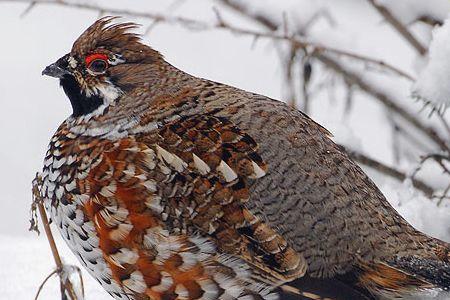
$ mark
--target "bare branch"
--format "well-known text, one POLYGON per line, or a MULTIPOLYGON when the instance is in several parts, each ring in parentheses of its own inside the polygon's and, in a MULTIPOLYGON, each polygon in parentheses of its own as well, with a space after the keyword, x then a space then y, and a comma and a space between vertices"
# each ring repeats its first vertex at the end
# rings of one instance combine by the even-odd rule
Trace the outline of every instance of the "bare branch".
POLYGON ((439 19, 436 18, 430 15, 425 15, 418 17, 416 21, 419 21, 434 27, 435 26, 439 26, 443 25, 443 20, 439 19))
POLYGON ((444 155, 436 153, 431 153, 421 157, 421 159, 416 168, 412 174, 411 176, 413 179, 422 168, 425 162, 429 160, 432 160, 439 164, 443 170, 443 172, 449 174, 450 176, 450 171, 443 162, 445 160, 449 162, 450 162, 450 157, 448 157, 444 155))
POLYGON ((385 19, 400 35, 404 37, 413 48, 422 56, 426 54, 427 50, 416 38, 408 29, 405 25, 400 22, 385 6, 379 4, 374 0, 368 0, 372 5, 385 19))
POLYGON ((34 300, 38 300, 40 293, 42 290, 47 281, 54 275, 57 274, 57 270, 55 270, 51 272, 43 281, 40 285, 36 294, 34 300))
POLYGON ((22 13, 20 16, 22 18, 26 16, 34 7, 36 4, 36 2, 32 1, 22 13))
MULTIPOLYGON (((346 151, 349 156, 355 161, 361 164, 371 168, 377 171, 389 176, 402 182, 409 177, 407 174, 385 164, 361 153, 356 151, 350 150, 343 147, 346 151)), ((428 197, 433 197, 434 193, 434 189, 430 186, 424 182, 418 179, 412 178, 412 183, 415 188, 421 191, 428 197)))
POLYGON ((443 126, 447 132, 447 133, 450 139, 450 125, 443 115, 443 114, 438 113, 438 117, 439 119, 443 125, 443 126))
MULTIPOLYGON (((449 168, 444 162, 450 163, 450 156, 445 155, 443 154, 435 153, 431 153, 429 154, 421 157, 421 159, 418 165, 414 171, 411 175, 410 178, 414 180, 414 179, 418 173, 422 168, 425 162, 429 160, 433 160, 434 161, 440 166, 444 173, 450 176, 450 170, 449 168)), ((449 183, 442 193, 441 195, 434 194, 433 196, 438 199, 438 203, 436 204, 440 205, 444 199, 450 199, 450 183, 449 183)))
MULTIPOLYGON (((375 87, 368 83, 361 75, 350 70, 333 58, 325 53, 319 48, 315 48, 315 50, 310 54, 318 59, 328 67, 345 78, 345 80, 357 86, 363 91, 372 96, 386 106, 390 110, 394 112, 427 136, 433 141, 442 149, 450 153, 450 148, 446 140, 439 136, 435 129, 424 124, 415 116, 402 107, 392 98, 382 90, 375 87)), ((282 25, 276 23, 276 21, 261 15, 253 15, 245 6, 240 3, 229 0, 218 0, 222 3, 238 12, 242 15, 259 23, 268 29, 275 31, 282 25)))
POLYGON ((297 99, 295 89, 294 72, 293 68, 296 60, 296 49, 291 47, 289 56, 287 58, 285 70, 286 74, 285 75, 286 79, 287 93, 287 99, 286 103, 290 106, 295 108, 297 105, 297 99))
MULTIPOLYGON (((170 24, 178 24, 183 26, 188 29, 197 30, 225 29, 232 33, 251 36, 255 38, 268 38, 274 40, 290 42, 294 48, 306 48, 308 47, 320 52, 328 52, 332 53, 375 65, 380 67, 404 78, 410 81, 414 81, 413 77, 405 72, 380 60, 343 50, 337 49, 306 40, 302 40, 296 37, 280 34, 273 32, 262 32, 235 26, 224 22, 223 17, 217 22, 212 24, 188 18, 177 16, 169 16, 157 13, 132 11, 123 9, 107 8, 93 4, 85 3, 68 2, 63 0, 0 0, 0 2, 31 3, 46 5, 53 5, 69 7, 94 11, 100 12, 102 14, 124 15, 143 18, 151 20, 155 22, 162 22, 170 24)), ((267 19, 261 17, 260 20, 265 24, 269 24, 267 19)), ((223 2, 232 2, 226 0, 223 2)))
MULTIPOLYGON (((396 67, 386 63, 384 61, 338 49, 310 42, 300 41, 292 36, 293 37, 280 36, 273 33, 268 35, 267 33, 261 36, 274 39, 281 39, 290 41, 295 46, 298 48, 305 48, 308 46, 318 52, 327 52, 347 57, 364 62, 375 65, 388 70, 410 81, 415 81, 414 77, 401 70, 396 67)), ((276 21, 265 15, 252 12, 251 14, 247 7, 240 2, 229 0, 216 0, 225 6, 232 9, 245 17, 258 23, 273 32, 277 31, 281 25, 276 21)))
POLYGON ((450 184, 449 184, 442 193, 442 195, 438 197, 437 196, 438 200, 437 206, 438 204, 438 206, 444 201, 442 200, 449 199, 450 199, 449 193, 450 191, 450 184))
POLYGON ((278 22, 276 22, 270 18, 264 15, 256 13, 250 15, 248 12, 248 8, 246 7, 241 3, 236 2, 229 0, 219 0, 217 1, 228 7, 236 11, 245 16, 247 16, 251 19, 266 27, 270 30, 272 31, 276 31, 277 30, 279 26, 278 22))
POLYGON ((415 81, 414 77, 401 70, 396 67, 386 63, 384 61, 375 59, 357 54, 349 52, 331 48, 325 47, 315 47, 316 52, 327 52, 340 55, 347 57, 364 62, 371 64, 376 65, 382 68, 389 70, 398 75, 410 81, 415 81))

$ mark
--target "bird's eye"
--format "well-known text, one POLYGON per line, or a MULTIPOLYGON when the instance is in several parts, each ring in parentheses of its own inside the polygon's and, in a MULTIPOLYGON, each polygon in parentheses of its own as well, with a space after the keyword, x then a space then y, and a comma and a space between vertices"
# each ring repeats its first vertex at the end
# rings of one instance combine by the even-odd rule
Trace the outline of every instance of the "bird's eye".
POLYGON ((96 74, 100 74, 105 72, 108 67, 108 56, 104 54, 94 54, 87 56, 85 60, 87 68, 92 72, 96 74))
POLYGON ((105 71, 106 71, 107 66, 107 62, 103 60, 99 59, 96 59, 90 63, 88 67, 92 72, 97 73, 102 73, 105 71))

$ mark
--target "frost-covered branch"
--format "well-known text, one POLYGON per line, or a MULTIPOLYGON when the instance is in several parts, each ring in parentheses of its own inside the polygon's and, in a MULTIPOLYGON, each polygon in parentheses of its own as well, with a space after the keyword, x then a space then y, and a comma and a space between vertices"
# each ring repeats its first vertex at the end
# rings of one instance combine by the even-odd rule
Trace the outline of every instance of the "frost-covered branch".
MULTIPOLYGON (((439 135, 435 129, 426 125, 416 116, 399 105, 398 102, 387 94, 381 89, 370 83, 365 80, 363 75, 350 70, 337 60, 318 49, 310 53, 328 67, 345 78, 349 82, 358 86, 363 91, 372 96, 379 101, 390 110, 396 113, 432 140, 443 150, 450 152, 450 148, 445 139, 439 136, 439 135)), ((223 4, 235 10, 244 16, 258 22, 270 30, 277 31, 281 24, 267 16, 250 12, 246 6, 242 2, 229 0, 218 0, 223 4)))
POLYGON ((409 123, 438 145, 441 149, 450 153, 450 149, 447 143, 448 141, 440 136, 434 128, 425 124, 416 116, 399 105, 397 101, 390 96, 381 88, 377 87, 377 86, 366 81, 363 75, 350 70, 334 59, 324 55, 317 55, 318 59, 332 69, 343 76, 351 83, 356 85, 363 91, 370 95, 382 103, 383 105, 409 123))
MULTIPOLYGON (((380 4, 375 0, 368 0, 371 4, 385 19, 399 34, 405 38, 412 47, 421 55, 425 55, 427 52, 427 48, 422 45, 417 39, 399 19, 394 16, 388 8, 380 4)), ((413 5, 415 4, 410 4, 413 5)))

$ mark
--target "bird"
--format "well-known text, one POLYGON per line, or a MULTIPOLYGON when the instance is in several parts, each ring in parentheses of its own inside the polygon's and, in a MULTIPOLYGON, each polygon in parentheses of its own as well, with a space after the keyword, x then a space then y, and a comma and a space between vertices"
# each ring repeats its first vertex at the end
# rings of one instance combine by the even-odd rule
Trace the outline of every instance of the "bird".
POLYGON ((42 74, 57 78, 72 107, 72 114, 63 121, 51 139, 44 159, 40 192, 49 215, 71 250, 87 270, 114 299, 182 300, 369 299, 422 299, 444 296, 450 286, 449 244, 418 231, 399 215, 363 170, 351 160, 342 147, 333 142, 331 133, 302 112, 279 101, 230 86, 190 75, 167 62, 160 53, 144 43, 136 30, 138 25, 110 16, 97 19, 74 43, 71 51, 43 70, 42 74))

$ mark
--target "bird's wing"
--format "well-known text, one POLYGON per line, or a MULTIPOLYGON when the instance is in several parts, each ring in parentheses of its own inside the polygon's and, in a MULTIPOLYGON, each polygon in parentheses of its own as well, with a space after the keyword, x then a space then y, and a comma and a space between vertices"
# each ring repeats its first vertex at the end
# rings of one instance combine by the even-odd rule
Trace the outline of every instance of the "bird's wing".
POLYGON ((163 206, 167 215, 166 224, 170 224, 170 230, 184 232, 199 233, 212 239, 220 251, 241 258, 254 267, 261 279, 272 283, 289 281, 303 275, 307 269, 306 262, 300 253, 295 252, 283 237, 276 233, 275 230, 255 216, 244 205, 250 199, 248 183, 266 175, 267 166, 258 153, 258 146, 250 136, 226 119, 209 114, 183 117, 167 124, 161 128, 157 137, 147 135, 140 138, 139 142, 154 148, 159 163, 166 175, 159 187, 165 192, 162 196, 163 206))
POLYGON ((272 286, 300 277, 305 273, 307 267, 303 256, 292 249, 286 240, 245 208, 245 202, 249 199, 248 180, 257 180, 266 173, 266 165, 256 151, 258 147, 252 138, 224 118, 205 115, 196 115, 175 120, 162 126, 157 132, 139 134, 115 141, 103 140, 87 147, 90 168, 80 171, 77 187, 84 204, 83 208, 85 216, 93 222, 99 237, 99 245, 112 272, 112 278, 122 284, 124 291, 134 299, 146 299, 145 295, 160 299, 196 299, 202 294, 208 299, 272 299, 267 283, 272 286))

